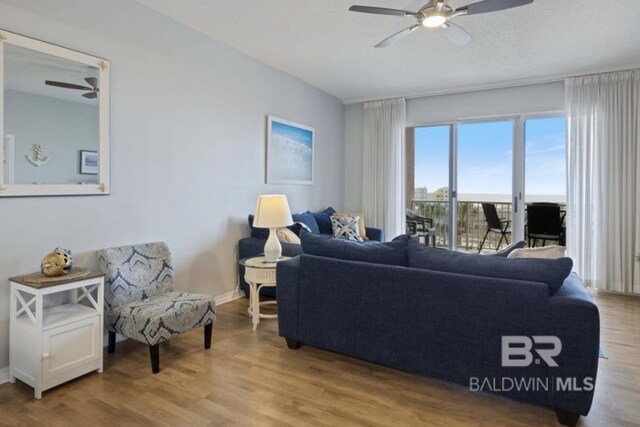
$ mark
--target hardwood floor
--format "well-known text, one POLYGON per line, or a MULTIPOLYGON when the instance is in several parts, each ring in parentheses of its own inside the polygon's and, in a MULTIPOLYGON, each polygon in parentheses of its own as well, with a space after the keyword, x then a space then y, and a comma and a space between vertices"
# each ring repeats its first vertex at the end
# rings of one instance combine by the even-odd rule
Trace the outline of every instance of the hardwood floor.
MULTIPOLYGON (((285 340, 277 336, 277 321, 263 319, 256 333, 251 332, 251 323, 246 313, 247 300, 238 300, 218 308, 218 318, 214 327, 212 348, 208 351, 203 350, 203 331, 198 330, 161 345, 161 372, 151 375, 148 347, 130 340, 118 344, 114 354, 105 354, 105 370, 103 374, 90 374, 44 393, 42 401, 33 400, 33 389, 19 382, 0 386, 0 425, 51 426, 75 425, 110 426, 155 425, 244 425, 419 426, 548 426, 557 424, 553 411, 491 395, 470 392, 466 388, 393 370, 306 346, 294 351, 286 348, 285 340)), ((601 311, 602 343, 610 359, 601 359, 594 402, 590 415, 580 421, 579 426, 640 426, 640 298, 599 294, 596 299, 601 311)))

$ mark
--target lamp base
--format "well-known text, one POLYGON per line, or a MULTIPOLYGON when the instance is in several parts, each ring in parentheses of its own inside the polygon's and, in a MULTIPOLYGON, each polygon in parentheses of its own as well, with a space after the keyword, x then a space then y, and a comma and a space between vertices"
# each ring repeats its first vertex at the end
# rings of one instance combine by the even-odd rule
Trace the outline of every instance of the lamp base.
POLYGON ((264 252, 265 258, 267 262, 277 262, 280 257, 282 253, 282 248, 280 243, 277 237, 277 228, 270 228, 269 236, 266 243, 264 247, 264 252))

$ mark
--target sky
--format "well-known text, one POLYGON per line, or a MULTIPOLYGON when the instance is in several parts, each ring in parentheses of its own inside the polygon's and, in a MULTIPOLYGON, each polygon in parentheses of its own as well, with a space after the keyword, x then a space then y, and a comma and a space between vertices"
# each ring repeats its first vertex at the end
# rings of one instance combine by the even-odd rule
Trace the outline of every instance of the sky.
MULTIPOLYGON (((512 190, 513 149, 512 145, 514 124, 511 120, 490 122, 462 124, 458 126, 458 193, 463 194, 499 194, 510 195, 512 190)), ((525 192, 529 195, 564 195, 566 191, 566 149, 565 118, 532 119, 525 122, 525 192)), ((430 193, 442 187, 448 187, 449 155, 449 125, 415 128, 415 187, 427 187, 430 193)))
POLYGON ((301 143, 311 148, 312 146, 312 133, 311 131, 293 126, 273 120, 272 123, 272 130, 274 134, 278 134, 296 142, 301 143))

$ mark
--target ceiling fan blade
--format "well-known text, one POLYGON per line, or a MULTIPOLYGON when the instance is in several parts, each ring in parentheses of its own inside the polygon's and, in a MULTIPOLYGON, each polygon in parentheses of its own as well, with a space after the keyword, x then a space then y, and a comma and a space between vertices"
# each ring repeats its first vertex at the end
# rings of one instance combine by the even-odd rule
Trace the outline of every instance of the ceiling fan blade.
POLYGON ((374 46, 377 48, 381 48, 386 47, 418 28, 421 24, 417 24, 410 27, 404 29, 392 35, 374 46))
POLYGON ((444 30, 446 36, 455 44, 459 46, 466 44, 471 41, 471 37, 467 31, 461 27, 451 22, 447 22, 440 27, 444 30))
POLYGON ((382 15, 403 16, 415 16, 418 15, 414 12, 403 10, 394 9, 377 7, 361 6, 354 5, 349 8, 350 11, 365 13, 378 14, 382 15))
POLYGON ((74 84, 61 82, 53 81, 46 80, 45 83, 46 85, 64 88, 68 89, 83 90, 93 91, 95 89, 94 88, 82 86, 74 84))
POLYGON ((466 10, 467 15, 486 13, 494 12, 503 10, 522 6, 533 3, 534 0, 485 0, 471 4, 455 11, 466 10))
POLYGON ((98 79, 94 77, 88 77, 84 79, 89 85, 95 89, 99 88, 98 87, 98 79))
POLYGON ((82 96, 89 99, 93 99, 97 97, 97 93, 95 92, 89 92, 82 95, 82 96))

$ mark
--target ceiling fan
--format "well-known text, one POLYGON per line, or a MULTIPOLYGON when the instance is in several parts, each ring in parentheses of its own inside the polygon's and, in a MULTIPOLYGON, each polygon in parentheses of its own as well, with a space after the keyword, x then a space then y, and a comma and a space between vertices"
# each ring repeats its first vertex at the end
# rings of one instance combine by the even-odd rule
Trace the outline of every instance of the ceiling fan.
POLYGON ((91 86, 89 87, 83 86, 70 83, 46 80, 45 83, 46 85, 69 89, 80 90, 89 91, 81 96, 89 99, 93 99, 97 97, 99 92, 98 83, 98 79, 94 77, 88 77, 84 80, 91 86))
POLYGON ((471 37, 466 30, 450 21, 454 17, 494 12, 531 4, 535 0, 485 0, 454 9, 447 4, 449 0, 431 0, 417 12, 395 9, 354 5, 349 8, 350 11, 375 14, 415 18, 417 23, 394 34, 374 46, 380 48, 388 46, 399 39, 422 26, 431 29, 441 28, 452 42, 458 45, 464 45, 470 41, 471 37))

